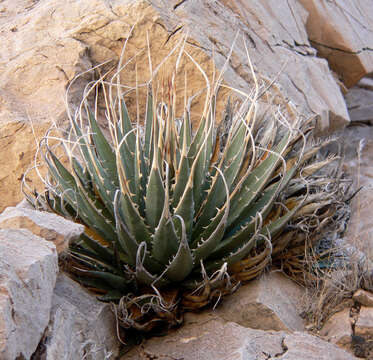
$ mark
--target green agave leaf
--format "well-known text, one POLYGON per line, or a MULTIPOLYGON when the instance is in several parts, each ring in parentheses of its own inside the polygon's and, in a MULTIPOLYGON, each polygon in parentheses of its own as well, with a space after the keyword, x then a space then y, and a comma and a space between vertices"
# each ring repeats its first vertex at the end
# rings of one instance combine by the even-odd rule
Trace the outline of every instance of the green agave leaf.
POLYGON ((93 278, 100 279, 98 280, 102 280, 105 282, 113 288, 119 290, 123 293, 127 292, 129 289, 129 284, 128 280, 118 275, 113 274, 108 272, 97 271, 93 271, 89 270, 83 272, 89 275, 93 278))
POLYGON ((224 235, 230 207, 229 195, 229 191, 228 186, 221 171, 217 169, 224 182, 226 195, 226 202, 223 208, 219 210, 217 216, 213 219, 208 227, 204 231, 196 240, 197 247, 193 251, 193 255, 196 263, 208 257, 217 246, 223 237, 224 235))
POLYGON ((119 206, 121 194, 119 189, 116 193, 114 203, 115 218, 117 237, 117 241, 120 247, 124 250, 128 257, 127 262, 129 265, 134 266, 136 262, 136 257, 138 249, 138 243, 128 229, 123 219, 123 215, 121 214, 120 205, 119 206))
POLYGON ((144 200, 146 183, 146 178, 147 178, 145 161, 142 150, 140 142, 139 132, 137 132, 136 142, 135 163, 134 169, 135 175, 135 189, 136 189, 134 202, 138 205, 140 214, 145 217, 145 204, 144 200))
MULTIPOLYGON (((98 241, 94 240, 85 234, 82 234, 80 238, 87 247, 93 251, 103 259, 106 263, 110 264, 113 260, 114 259, 114 255, 113 251, 106 247, 100 244, 98 241)), ((79 249, 75 251, 79 252, 79 249)))
POLYGON ((157 277, 149 272, 147 270, 144 265, 145 259, 147 255, 146 253, 147 251, 147 246, 145 242, 142 242, 139 246, 136 259, 136 279, 141 283, 146 285, 150 285, 156 281, 157 277))
POLYGON ((190 113, 187 109, 185 111, 182 123, 180 130, 180 137, 179 135, 180 141, 180 150, 181 148, 184 152, 184 147, 187 153, 191 145, 192 137, 192 130, 190 118, 190 113))
POLYGON ((182 227, 184 225, 187 239, 190 239, 191 234, 193 225, 194 209, 194 199, 193 182, 193 178, 194 177, 190 176, 186 185, 183 195, 180 200, 178 205, 174 211, 174 214, 182 218, 184 222, 175 222, 175 226, 177 234, 182 238, 182 227))
POLYGON ((123 137, 127 136, 126 142, 128 146, 129 149, 135 149, 136 138, 134 133, 133 132, 133 128, 131 122, 126 105, 124 99, 120 99, 120 115, 119 124, 122 138, 118 139, 120 143, 120 140, 121 142, 123 137))
POLYGON ((179 164, 179 168, 176 173, 176 176, 174 188, 172 200, 172 205, 175 209, 179 203, 182 196, 187 186, 190 173, 189 161, 187 157, 183 155, 182 156, 181 160, 179 164))
POLYGON ((152 143, 151 143, 153 128, 153 120, 154 116, 153 103, 153 97, 151 91, 148 91, 147 96, 147 105, 146 109, 145 126, 145 133, 144 150, 144 154, 147 159, 151 159, 151 153, 152 143))
POLYGON ((176 215, 176 217, 180 220, 181 224, 182 232, 179 248, 175 256, 167 267, 162 276, 163 277, 173 282, 178 282, 184 280, 189 274, 192 271, 194 262, 193 260, 193 256, 189 247, 187 239, 185 225, 183 220, 180 216, 176 215))
POLYGON ((266 159, 261 162, 244 180, 240 189, 232 198, 232 206, 228 221, 228 226, 240 221, 242 213, 251 206, 252 202, 255 201, 258 196, 264 188, 281 160, 281 154, 286 150, 289 140, 290 134, 287 134, 278 145, 273 152, 268 155, 266 159))
POLYGON ((119 210, 120 218, 128 229, 129 234, 136 240, 138 244, 145 242, 147 246, 151 248, 151 235, 146 225, 144 219, 140 215, 137 209, 132 201, 127 194, 122 193, 119 200, 119 210))
MULTIPOLYGON (((221 166, 224 171, 224 178, 225 178, 229 188, 230 188, 241 166, 245 152, 245 134, 246 130, 244 125, 242 125, 236 135, 233 142, 227 144, 227 150, 224 155, 225 157, 220 161, 225 165, 221 166)), ((200 214, 196 225, 194 229, 193 235, 201 233, 202 229, 206 227, 209 223, 211 218, 215 216, 217 212, 217 208, 221 207, 224 201, 225 193, 223 178, 216 173, 213 179, 211 187, 207 193, 206 201, 200 214)))
POLYGON ((150 173, 149 179, 146 190, 145 209, 146 218, 147 222, 153 231, 160 221, 165 197, 165 193, 159 167, 157 163, 158 161, 154 159, 153 166, 150 173))
POLYGON ((168 185, 169 181, 169 169, 167 165, 166 172, 166 182, 165 189, 166 187, 165 196, 163 210, 160 221, 157 227, 153 236, 152 247, 151 252, 153 257, 161 263, 166 265, 171 257, 172 258, 176 253, 178 249, 178 238, 172 219, 170 215, 169 206, 169 189, 168 185))
POLYGON ((190 165, 191 167, 194 158, 196 157, 199 150, 201 146, 204 141, 205 129, 206 123, 206 119, 202 118, 199 125, 197 132, 194 137, 190 146, 188 153, 188 158, 192 160, 191 161, 190 165))
POLYGON ((87 141, 86 136, 83 136, 80 128, 74 119, 73 122, 73 126, 76 134, 78 138, 79 148, 92 178, 96 189, 99 195, 105 206, 112 215, 113 213, 113 201, 115 193, 116 188, 114 182, 105 171, 100 162, 95 154, 94 149, 87 141))
POLYGON ((110 290, 104 295, 98 297, 98 301, 99 300, 103 302, 118 302, 123 296, 123 292, 122 292, 118 290, 110 290))
POLYGON ((92 131, 91 135, 95 146, 95 150, 97 151, 98 157, 103 169, 107 175, 113 182, 113 186, 117 188, 119 185, 116 165, 116 161, 115 154, 111 146, 106 139, 97 123, 96 119, 91 110, 87 107, 88 118, 90 127, 92 131))
POLYGON ((130 135, 136 136, 131 132, 126 134, 118 145, 117 150, 117 168, 119 172, 119 176, 121 176, 120 186, 123 187, 123 183, 125 183, 132 196, 132 195, 136 194, 135 171, 135 166, 136 162, 135 155, 131 150, 135 151, 135 147, 131 148, 127 142, 130 135))
POLYGON ((77 185, 74 178, 53 153, 50 150, 49 153, 52 159, 52 162, 46 158, 48 168, 58 183, 62 188, 65 194, 65 198, 74 209, 79 216, 85 223, 85 224, 98 232, 98 234, 110 243, 112 242, 115 237, 115 232, 113 226, 109 223, 111 222, 100 215, 100 209, 96 208, 94 203, 85 195, 77 185))

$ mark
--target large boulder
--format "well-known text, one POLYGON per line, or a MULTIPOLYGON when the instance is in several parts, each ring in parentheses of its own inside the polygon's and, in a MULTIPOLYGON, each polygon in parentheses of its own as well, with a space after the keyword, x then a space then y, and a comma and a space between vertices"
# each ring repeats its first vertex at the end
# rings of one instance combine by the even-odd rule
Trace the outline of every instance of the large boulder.
POLYGON ((122 358, 124 360, 132 360, 144 358, 155 359, 169 358, 176 359, 230 360, 242 360, 246 359, 255 360, 275 359, 284 360, 354 360, 353 356, 338 347, 312 335, 298 332, 293 333, 256 330, 243 327, 233 322, 225 322, 213 314, 205 314, 199 315, 187 314, 185 326, 163 338, 154 338, 146 341, 141 348, 136 348, 122 358))
MULTIPOLYGON (((127 64, 123 76, 131 87, 135 82, 135 61, 140 84, 150 78, 147 51, 147 33, 149 38, 153 70, 180 40, 182 32, 190 35, 184 48, 203 67, 210 79, 215 70, 222 69, 233 44, 232 56, 225 66, 224 82, 241 90, 247 90, 252 84, 252 76, 247 59, 246 44, 255 70, 261 80, 268 85, 275 78, 271 91, 277 103, 285 104, 290 114, 318 115, 320 130, 331 130, 349 123, 349 116, 341 91, 325 60, 317 56, 323 56, 331 62, 341 57, 325 54, 318 45, 319 54, 312 46, 319 42, 316 32, 318 22, 326 28, 329 18, 338 30, 336 37, 343 43, 356 44, 350 55, 361 65, 354 73, 354 79, 370 69, 368 63, 373 35, 368 31, 370 19, 369 14, 370 7, 364 1, 344 2, 342 7, 325 0, 314 1, 292 0, 218 1, 110 0, 68 0, 63 2, 56 0, 3 0, 1 4, 0 31, 2 40, 0 46, 0 163, 3 173, 0 179, 0 211, 20 201, 19 183, 32 160, 36 145, 34 138, 53 122, 62 127, 66 126, 65 102, 74 107, 78 103, 84 86, 98 75, 90 70, 71 84, 76 75, 104 61, 112 61, 101 69, 102 74, 118 60, 124 41, 128 39, 124 63, 133 56, 135 60, 127 64), (363 39, 355 41, 360 30, 365 34, 363 39), (70 95, 65 98, 65 90, 70 85, 70 95), (30 118, 35 131, 28 125, 30 118), (136 25, 130 36, 132 24, 136 25), (215 66, 210 60, 214 56, 215 66)), ((190 93, 205 86, 204 78, 190 61, 180 63, 180 73, 187 73, 190 93)), ((32 181, 31 186, 43 187, 38 177, 28 173, 27 177, 32 181)), ((184 83, 179 83, 177 89, 183 104, 184 83)), ((165 66, 161 74, 165 80, 173 66, 165 66)), ((340 76, 347 78, 348 73, 337 66, 333 66, 340 76)), ((196 99, 195 106, 198 115, 204 103, 196 99)), ((129 110, 136 110, 136 101, 128 100, 129 110)), ((171 63, 176 61, 177 52, 168 59, 171 63)), ((219 115, 223 107, 219 103, 218 110, 219 115)), ((325 32, 330 38, 332 31, 325 32)), ((353 81, 342 79, 348 84, 353 81)))
POLYGON ((60 359, 63 360, 78 360, 85 359, 90 360, 115 359, 119 353, 119 341, 117 337, 115 317, 110 305, 105 303, 99 302, 94 296, 83 289, 80 285, 69 278, 66 275, 60 274, 57 279, 52 302, 51 319, 43 338, 40 342, 39 347, 36 353, 37 358, 48 360, 60 359))
POLYGON ((55 285, 58 269, 57 253, 54 245, 26 230, 0 229, 0 356, 1 360, 29 359, 36 349, 41 338, 49 322, 53 291, 55 285))

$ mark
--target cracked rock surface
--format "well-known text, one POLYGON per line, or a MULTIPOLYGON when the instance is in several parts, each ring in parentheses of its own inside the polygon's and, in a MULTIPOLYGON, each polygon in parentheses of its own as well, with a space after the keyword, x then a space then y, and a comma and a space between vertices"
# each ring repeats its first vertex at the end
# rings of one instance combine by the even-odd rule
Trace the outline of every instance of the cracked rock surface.
POLYGON ((52 298, 58 270, 57 253, 54 244, 50 243, 26 230, 0 229, 0 360, 29 359, 35 350, 43 333, 49 321, 52 298))
MULTIPOLYGON (((129 37, 131 26, 137 24, 129 40, 127 48, 128 58, 137 54, 139 81, 145 81, 149 75, 147 59, 141 52, 147 46, 145 34, 149 33, 153 66, 157 65, 179 41, 183 32, 190 34, 185 48, 210 75, 214 69, 211 62, 213 51, 216 67, 221 70, 238 32, 236 44, 224 75, 225 83, 246 91, 252 82, 244 41, 246 41, 252 62, 258 75, 267 82, 277 79, 272 91, 283 101, 288 102, 291 112, 305 116, 319 115, 319 129, 331 131, 349 122, 349 115, 339 86, 329 67, 334 70, 347 87, 372 70, 372 4, 366 0, 353 1, 295 0, 111 0, 2 0, 0 6, 0 160, 3 172, 0 176, 0 211, 20 201, 19 185, 36 149, 33 131, 27 123, 32 119, 37 139, 53 121, 60 126, 66 125, 65 104, 65 90, 76 75, 104 61, 113 61, 106 66, 115 65, 125 40, 129 37), (6 152, 11 158, 2 156, 6 152), (332 48, 344 49, 336 51, 332 48)), ((73 107, 78 103, 82 88, 98 74, 88 72, 73 83, 68 101, 73 107)), ((187 70, 190 90, 205 87, 204 80, 193 66, 181 65, 182 71, 187 70)), ((134 83, 134 64, 129 64, 126 73, 129 82, 134 83)), ((28 174, 33 186, 40 186, 40 181, 28 174)), ((129 110, 136 108, 135 101, 128 101, 129 110)))
POLYGON ((175 359, 192 360, 196 359, 213 360, 266 360, 270 359, 295 360, 305 359, 310 360, 351 360, 356 358, 338 347, 319 338, 305 333, 293 333, 256 330, 243 327, 233 322, 226 322, 212 314, 187 314, 185 326, 162 338, 154 338, 145 342, 143 347, 135 349, 124 356, 122 360, 149 359, 175 359))

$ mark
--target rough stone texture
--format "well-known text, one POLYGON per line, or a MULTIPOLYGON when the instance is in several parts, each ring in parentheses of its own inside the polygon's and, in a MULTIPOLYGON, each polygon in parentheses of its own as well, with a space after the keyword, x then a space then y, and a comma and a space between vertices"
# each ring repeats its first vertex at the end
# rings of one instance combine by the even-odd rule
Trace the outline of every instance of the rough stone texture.
MULTIPOLYGON (((181 38, 183 30, 190 35, 184 48, 200 63, 210 78, 214 68, 211 61, 213 50, 216 67, 222 69, 238 30, 240 32, 224 75, 224 81, 238 88, 246 90, 252 81, 243 39, 247 42, 250 55, 255 69, 260 78, 268 82, 279 76, 272 89, 277 102, 288 102, 288 112, 306 115, 319 114, 319 129, 330 131, 347 123, 349 117, 343 97, 326 61, 318 56, 327 58, 331 66, 348 86, 372 70, 372 4, 367 0, 334 2, 325 0, 226 0, 188 1, 172 0, 53 0, 3 0, 0 4, 0 120, 0 164, 2 171, 0 182, 0 212, 7 206, 15 205, 20 199, 19 182, 30 163, 36 147, 28 120, 31 118, 38 138, 39 127, 47 127, 53 120, 60 126, 66 126, 65 105, 65 90, 77 74, 107 60, 117 60, 124 42, 129 36, 131 25, 137 23, 128 43, 125 62, 135 54, 140 83, 149 80, 148 58, 141 50, 146 49, 146 36, 148 32, 154 69, 181 38)), ((191 91, 205 86, 203 77, 189 60, 180 63, 180 73, 188 73, 188 87, 191 91)), ((98 76, 91 71, 73 83, 67 103, 76 105, 85 84, 98 76)), ((167 79, 177 57, 175 52, 160 72, 160 78, 167 79)), ((133 85, 135 80, 134 61, 128 64, 125 72, 127 85, 133 85)), ((29 176, 33 186, 40 186, 40 181, 30 172, 29 176)), ((203 102, 196 98, 195 114, 199 112, 203 102)), ((129 109, 134 110, 137 103, 129 98, 129 109)), ((184 85, 178 82, 177 91, 182 94, 184 85)))
MULTIPOLYGON (((206 51, 211 53, 211 48, 215 49, 215 60, 218 67, 222 67, 238 30, 244 35, 253 64, 256 71, 267 78, 272 79, 279 73, 283 65, 288 64, 278 77, 278 88, 289 99, 299 113, 306 115, 312 113, 320 115, 319 127, 323 130, 340 127, 349 121, 347 110, 340 91, 325 61, 315 56, 315 52, 308 40, 306 25, 308 14, 299 2, 282 0, 228 1, 208 1, 204 2, 188 1, 183 2, 163 0, 150 0, 158 11, 168 30, 177 29, 181 24, 190 31, 191 38, 206 51)), ((241 36, 235 45, 231 60, 228 65, 224 78, 229 83, 240 89, 246 89, 251 80, 245 48, 241 36)))
MULTIPOLYGON (((34 133, 31 126, 22 121, 14 121, 5 123, 2 121, 14 118, 16 113, 5 115, 2 114, 1 97, 1 84, 0 86, 0 166, 1 170, 0 177, 0 213, 8 206, 15 206, 23 197, 21 190, 21 182, 28 168, 32 166, 38 142, 50 125, 42 123, 34 124, 34 133)), ((26 177, 28 184, 32 187, 36 187, 41 188, 42 183, 36 173, 27 173, 26 177)))
POLYGON ((318 51, 318 55, 327 59, 331 68, 339 75, 344 84, 348 87, 352 86, 367 74, 373 71, 373 3, 368 0, 353 1, 347 0, 332 1, 320 0, 298 0, 308 10, 309 14, 306 25, 310 42, 318 51))
POLYGON ((353 188, 357 190, 362 187, 360 191, 354 198, 351 203, 351 216, 345 238, 350 243, 365 254, 371 260, 373 252, 373 216, 372 218, 373 207, 373 127, 363 126, 354 126, 344 130, 341 135, 341 139, 345 142, 346 148, 346 159, 344 167, 346 174, 352 178, 354 182, 353 188), (357 155, 360 151, 360 156, 357 155))
POLYGON ((356 85, 349 90, 345 97, 351 121, 355 121, 364 122, 368 123, 373 124, 373 77, 365 77, 359 81, 356 85))
POLYGON ((227 321, 232 321, 242 326, 255 329, 281 331, 304 331, 304 322, 298 314, 300 307, 300 303, 304 294, 302 288, 279 272, 272 272, 261 277, 261 278, 241 287, 234 295, 226 298, 215 313, 227 321))
POLYGON ((206 314, 196 315, 188 314, 186 318, 186 324, 166 337, 150 339, 144 343, 144 349, 136 348, 121 359, 128 360, 145 358, 163 359, 162 355, 171 358, 189 360, 195 359, 212 360, 265 360, 269 359, 296 360, 351 360, 355 358, 343 350, 316 337, 304 333, 268 332, 245 328, 233 322, 225 322, 212 314, 206 314))
POLYGON ((373 307, 373 293, 366 291, 362 289, 358 289, 353 295, 353 300, 362 305, 368 307, 373 307))
POLYGON ((57 257, 55 246, 27 230, 18 230, 0 229, 0 360, 29 359, 36 348, 49 321, 52 298, 58 270, 57 257))
POLYGON ((78 284, 65 275, 60 274, 57 279, 52 304, 51 319, 47 329, 37 351, 38 358, 46 360, 53 360, 57 359, 66 360, 79 360, 83 359, 92 360, 115 359, 119 352, 119 342, 117 339, 115 318, 109 304, 100 303, 94 296, 86 291, 78 284))
POLYGON ((335 314, 328 319, 320 331, 320 335, 321 335, 331 342, 347 349, 350 349, 352 332, 352 327, 350 315, 350 310, 351 309, 347 308, 342 311, 335 314))
POLYGON ((77 239, 84 231, 84 226, 65 219, 58 215, 46 212, 42 212, 30 209, 14 207, 8 207, 0 216, 0 228, 21 229, 28 229, 34 234, 54 243, 59 254, 66 250, 71 242, 77 239))
POLYGON ((364 337, 368 337, 373 340, 373 309, 371 308, 365 307, 361 307, 359 314, 358 319, 355 325, 355 335, 361 336, 364 337))

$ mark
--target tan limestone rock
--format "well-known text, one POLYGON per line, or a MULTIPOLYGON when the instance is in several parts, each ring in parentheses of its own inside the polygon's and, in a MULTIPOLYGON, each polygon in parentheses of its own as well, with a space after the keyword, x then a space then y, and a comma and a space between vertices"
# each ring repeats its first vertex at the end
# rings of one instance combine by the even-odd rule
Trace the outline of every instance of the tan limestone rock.
MULTIPOLYGON (((340 127, 348 123, 349 117, 342 95, 325 61, 315 56, 315 51, 309 43, 305 26, 308 14, 300 3, 294 1, 290 2, 283 0, 257 0, 248 2, 240 0, 208 3, 200 2, 197 7, 195 2, 187 1, 179 3, 160 0, 151 0, 151 4, 155 7, 167 28, 171 31, 182 25, 189 30, 191 38, 200 46, 208 51, 215 49, 215 61, 220 69, 225 62, 226 56, 235 40, 235 36, 239 30, 245 37, 249 53, 255 69, 262 78, 273 79, 280 73, 278 80, 275 85, 283 96, 288 99, 296 112, 304 114, 319 114, 319 129, 324 131, 340 127), (201 29, 200 23, 205 24, 201 29), (284 70, 280 71, 285 64, 284 70)), ((232 58, 227 67, 224 78, 229 83, 242 90, 247 88, 247 83, 253 83, 247 60, 247 56, 242 37, 238 37, 232 53, 232 58)))
POLYGON ((143 347, 133 349, 121 359, 126 360, 132 360, 144 358, 162 359, 167 357, 178 359, 192 360, 196 359, 211 360, 242 360, 246 359, 259 360, 265 360, 275 358, 281 360, 354 360, 354 357, 338 347, 323 340, 305 333, 296 332, 291 334, 285 332, 265 331, 246 328, 232 322, 225 322, 212 314, 187 314, 185 325, 162 338, 153 338, 144 342, 143 347))
POLYGON ((352 325, 350 315, 350 310, 351 309, 347 308, 331 316, 326 322, 320 331, 320 335, 324 337, 331 342, 347 349, 350 349, 352 332, 352 325))
POLYGON ((227 321, 232 321, 242 326, 255 329, 267 330, 304 331, 304 324, 302 319, 299 315, 300 303, 304 294, 301 287, 291 280, 278 272, 271 272, 243 286, 232 296, 225 298, 220 307, 216 310, 216 314, 227 321))
POLYGON ((373 307, 373 293, 366 291, 362 289, 358 289, 353 295, 353 300, 362 305, 368 307, 373 307))
POLYGON ((84 226, 65 219, 62 217, 55 214, 25 208, 9 207, 0 215, 0 228, 5 229, 26 229, 32 232, 33 234, 41 237, 48 241, 53 242, 56 247, 58 254, 66 251, 70 243, 78 238, 84 231, 84 226))
POLYGON ((373 309, 369 307, 366 307, 362 306, 359 313, 358 319, 355 325, 355 335, 359 336, 373 340, 373 309))
POLYGON ((318 51, 318 55, 327 59, 331 68, 336 72, 347 87, 351 87, 364 76, 373 71, 373 38, 372 34, 373 22, 373 3, 370 1, 354 1, 344 0, 336 1, 314 0, 298 0, 307 10, 309 14, 306 26, 310 42, 318 51))
MULTIPOLYGON (((30 189, 38 189, 38 191, 43 191, 44 185, 38 174, 35 170, 29 171, 35 164, 34 160, 37 148, 40 141, 45 135, 47 131, 52 125, 49 123, 32 123, 20 121, 2 123, 0 115, 0 209, 0 213, 8 206, 14 206, 22 200, 24 196, 21 190, 21 184, 24 179, 30 189)), ((46 172, 45 167, 37 166, 41 176, 45 176, 46 172)), ((56 136, 61 136, 55 131, 50 134, 56 136)), ((57 142, 52 140, 51 145, 57 142)), ((56 154, 60 154, 59 149, 56 154)), ((40 165, 39 161, 35 162, 40 165)))

